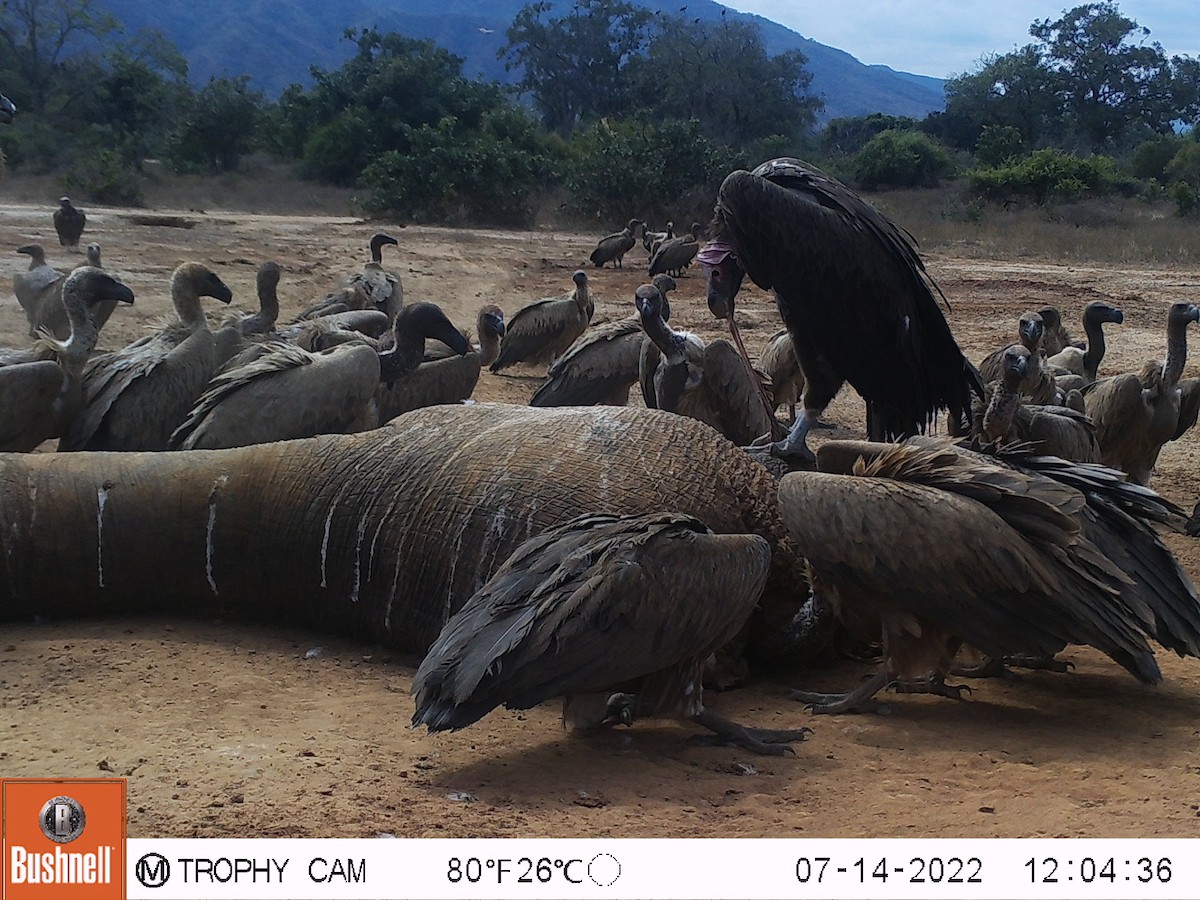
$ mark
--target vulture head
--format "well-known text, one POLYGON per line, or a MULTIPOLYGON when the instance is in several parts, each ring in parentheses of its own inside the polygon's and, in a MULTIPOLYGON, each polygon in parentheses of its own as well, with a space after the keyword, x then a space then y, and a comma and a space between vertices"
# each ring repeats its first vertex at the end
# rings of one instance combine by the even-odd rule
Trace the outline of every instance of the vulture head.
POLYGON ((711 313, 718 318, 731 318, 735 299, 746 273, 738 260, 734 246, 726 241, 719 239, 715 239, 707 244, 698 252, 697 257, 705 274, 707 294, 707 302, 711 313))
POLYGON ((172 275, 172 286, 177 282, 186 284, 197 297, 210 297, 228 305, 233 299, 232 291, 218 276, 203 264, 193 262, 181 264, 172 275))
POLYGON ((102 249, 100 244, 94 242, 87 245, 86 253, 87 265, 102 269, 102 249))
POLYGON ((1002 376, 1005 389, 1010 392, 1017 392, 1028 371, 1031 357, 1030 351, 1023 344, 1014 344, 1005 349, 1002 359, 1002 376))
POLYGON ((639 318, 644 326, 662 318, 662 294, 654 284, 643 284, 635 290, 635 305, 638 311, 639 318))
POLYGON ((16 105, 9 99, 0 93, 0 124, 9 124, 13 121, 16 111, 16 105))
POLYGON ((584 287, 587 283, 587 274, 582 270, 578 270, 573 273, 572 280, 577 287, 584 287))
POLYGON ((1057 330, 1061 327, 1061 316, 1059 311, 1055 307, 1047 306, 1038 310, 1037 313, 1041 318, 1046 332, 1053 332, 1057 330))
POLYGON ((387 245, 398 246, 398 240, 390 235, 381 232, 375 234, 370 240, 371 261, 378 263, 382 263, 382 246, 387 245))
MULTIPOLYGON (((104 301, 115 301, 127 304, 134 304, 134 293, 130 288, 103 270, 92 266, 81 266, 72 271, 63 283, 62 294, 62 303, 69 309, 89 309, 104 301)), ((42 329, 42 338, 59 352, 69 354, 72 348, 72 341, 58 341, 48 330, 42 329)), ((85 355, 90 351, 90 347, 83 351, 85 355)))
POLYGON ((1021 343, 1031 350, 1036 350, 1039 346, 1046 329, 1042 316, 1038 313, 1032 312, 1021 315, 1018 329, 1021 339, 1021 343))
POLYGON ((402 332, 419 334, 422 338, 436 339, 450 347, 453 351, 461 356, 471 352, 471 345, 437 305, 427 302, 420 302, 403 308, 397 317, 394 329, 399 343, 402 332))
POLYGON ((1172 304, 1168 317, 1168 326, 1185 326, 1192 322, 1200 321, 1200 307, 1194 304, 1187 302, 1177 302, 1172 304))
POLYGON ((659 273, 654 276, 652 280, 653 285, 658 289, 661 295, 661 315, 664 321, 669 321, 670 317, 670 309, 668 295, 669 292, 677 289, 677 283, 673 276, 666 273, 659 273))
POLYGON ((1085 322, 1123 324, 1124 318, 1122 310, 1102 301, 1093 301, 1085 307, 1084 316, 1085 322))
POLYGON ((41 264, 45 264, 45 253, 44 249, 40 244, 32 243, 17 248, 15 252, 19 254, 24 254, 29 256, 35 261, 41 264))
POLYGON ((481 335, 486 332, 498 339, 502 339, 507 331, 502 310, 493 304, 481 308, 478 319, 477 327, 481 335))

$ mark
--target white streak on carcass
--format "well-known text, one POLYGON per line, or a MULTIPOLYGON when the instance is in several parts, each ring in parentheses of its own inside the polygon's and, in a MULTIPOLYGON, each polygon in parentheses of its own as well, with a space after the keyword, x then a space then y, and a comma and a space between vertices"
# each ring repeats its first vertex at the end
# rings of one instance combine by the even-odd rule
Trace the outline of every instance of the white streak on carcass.
POLYGON ((100 588, 105 588, 103 565, 103 525, 104 511, 107 500, 107 490, 103 487, 97 490, 98 506, 97 513, 98 583, 100 588))
POLYGON ((224 486, 228 479, 227 475, 221 475, 214 483, 208 499, 208 517, 206 531, 206 578, 214 596, 219 593, 214 574, 214 538, 217 508, 217 498, 219 489, 224 486))

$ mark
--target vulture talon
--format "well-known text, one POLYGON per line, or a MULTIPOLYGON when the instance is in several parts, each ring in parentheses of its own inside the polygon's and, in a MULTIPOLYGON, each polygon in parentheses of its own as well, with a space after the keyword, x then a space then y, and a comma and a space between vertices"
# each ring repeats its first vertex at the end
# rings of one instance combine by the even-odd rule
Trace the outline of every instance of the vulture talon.
POLYGON ((854 690, 843 693, 824 693, 796 690, 791 690, 786 693, 786 698, 807 704, 806 708, 814 714, 867 713, 889 715, 892 711, 891 706, 885 702, 873 700, 875 695, 890 684, 891 680, 885 672, 878 672, 868 678, 854 690))
POLYGON ((925 680, 913 681, 896 681, 891 685, 891 689, 898 693, 916 693, 943 696, 958 700, 965 700, 964 692, 968 695, 974 691, 969 685, 954 685, 946 684, 940 677, 936 676, 925 680))
POLYGON ((816 461, 815 455, 804 442, 796 446, 790 444, 789 439, 770 443, 770 451, 771 455, 789 462, 796 462, 811 466, 815 465, 816 461))
POLYGON ((1067 673, 1075 669, 1075 663, 1068 661, 1060 660, 1053 656, 1014 655, 1005 658, 1005 662, 1009 665, 1017 666, 1025 669, 1049 671, 1061 673, 1067 673))
POLYGON ((803 741, 807 735, 812 733, 812 729, 805 727, 794 729, 768 729, 745 726, 707 710, 703 710, 692 717, 693 721, 714 733, 710 735, 697 735, 690 738, 688 744, 702 746, 736 746, 763 755, 795 755, 795 750, 787 744, 794 741, 803 741))

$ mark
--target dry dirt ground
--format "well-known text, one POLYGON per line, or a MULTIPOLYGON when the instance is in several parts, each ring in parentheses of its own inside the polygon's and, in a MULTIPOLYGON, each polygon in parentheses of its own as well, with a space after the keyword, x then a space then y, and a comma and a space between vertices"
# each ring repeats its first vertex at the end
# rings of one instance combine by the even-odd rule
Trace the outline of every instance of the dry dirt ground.
MULTIPOLYGON (((523 713, 497 711, 465 732, 433 736, 411 730, 410 680, 417 660, 309 630, 163 618, 6 624, 0 637, 0 772, 6 776, 129 776, 131 836, 529 836, 1194 836, 1200 833, 1200 662, 1160 654, 1166 681, 1147 688, 1091 649, 1071 648, 1065 655, 1078 666, 1071 674, 1028 673, 1018 681, 980 681, 966 701, 903 697, 890 717, 816 718, 781 696, 789 685, 838 690, 854 685, 870 667, 849 661, 825 671, 802 671, 708 698, 715 710, 751 724, 814 727, 794 758, 758 758, 733 749, 689 746, 689 728, 659 723, 583 737, 562 732, 554 704, 523 713)), ((232 286, 237 307, 252 308, 255 268, 267 258, 282 264, 284 313, 296 311, 360 266, 373 226, 353 220, 186 213, 197 224, 189 230, 136 224, 128 210, 92 210, 86 239, 102 243, 106 262, 137 291, 136 306, 116 312, 100 342, 107 349, 126 343, 168 312, 167 279, 181 260, 205 261, 232 286)), ((1114 332, 1104 371, 1126 370, 1163 351, 1165 306, 1200 293, 1200 270, 1131 269, 967 260, 931 253, 927 263, 953 304, 951 326, 972 359, 1008 341, 1020 311, 1053 302, 1073 324, 1087 301, 1102 297, 1123 306, 1127 324, 1114 332)), ((565 291, 596 235, 408 228, 401 232, 398 258, 408 298, 434 301, 465 326, 483 302, 496 302, 510 314, 528 301, 565 291)), ((55 245, 48 208, 0 206, 0 277, 4 282, 27 261, 10 250, 39 239, 60 268, 76 261, 55 245)), ((1200 493, 1195 433, 1165 450, 1153 486, 1189 509, 1200 493)), ((646 269, 640 247, 622 271, 590 271, 599 322, 626 315, 646 269)), ((702 279, 695 271, 680 280, 673 323, 715 338, 721 331, 704 306, 702 279)), ((740 300, 741 320, 753 353, 778 326, 772 301, 749 285, 740 300)), ((523 404, 538 381, 483 375, 476 398, 523 404)), ((843 437, 862 433, 862 402, 847 389, 828 412, 843 437)), ((24 343, 25 319, 6 288, 0 295, 0 346, 24 343)), ((1200 576, 1195 542, 1170 538, 1192 577, 1200 576)))

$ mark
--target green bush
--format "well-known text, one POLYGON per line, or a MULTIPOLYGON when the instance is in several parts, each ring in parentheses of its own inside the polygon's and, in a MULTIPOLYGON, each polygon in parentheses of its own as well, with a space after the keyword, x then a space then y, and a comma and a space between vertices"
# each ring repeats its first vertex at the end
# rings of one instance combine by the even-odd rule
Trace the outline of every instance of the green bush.
POLYGON ((553 177, 554 162, 531 120, 517 110, 501 109, 484 117, 481 131, 465 130, 455 117, 445 117, 434 126, 426 125, 406 130, 410 152, 388 151, 375 158, 362 173, 361 184, 369 192, 360 203, 369 214, 389 214, 415 221, 454 224, 528 225, 532 219, 535 193, 553 177))
POLYGON ((1165 173, 1168 183, 1183 181, 1194 188, 1200 189, 1200 144, 1192 142, 1183 144, 1165 167, 1165 173))
POLYGON ((703 137, 698 121, 670 119, 652 123, 633 120, 616 122, 603 121, 574 136, 570 142, 571 158, 564 177, 574 206, 586 215, 607 221, 623 221, 632 216, 648 217, 671 216, 682 219, 680 214, 701 203, 711 209, 711 201, 723 175, 740 164, 729 151, 703 137))
POLYGON ((987 199, 1004 202, 1028 199, 1040 206, 1055 201, 1077 200, 1085 196, 1135 195, 1140 187, 1136 180, 1121 174, 1112 158, 1102 156, 1080 157, 1054 148, 1046 148, 1035 152, 1021 161, 999 166, 978 168, 968 173, 972 190, 987 199))
POLYGON ((1176 135, 1159 135, 1141 143, 1134 149, 1130 162, 1130 168, 1133 175, 1144 180, 1154 180, 1163 185, 1170 183, 1166 170, 1169 163, 1186 143, 1186 139, 1176 135))
POLYGON ((998 166, 1010 164, 1024 156, 1026 148, 1020 130, 1013 126, 1004 126, 988 125, 983 127, 975 149, 976 163, 981 166, 998 166))
POLYGON ((1200 200, 1200 194, 1194 186, 1181 180, 1173 183, 1170 190, 1171 197, 1176 206, 1177 213, 1181 216, 1187 216, 1194 213, 1200 200))
POLYGON ((927 187, 937 186, 941 179, 951 172, 951 163, 948 153, 925 134, 919 132, 886 130, 869 140, 851 161, 851 170, 854 180, 867 191, 882 188, 927 187))

